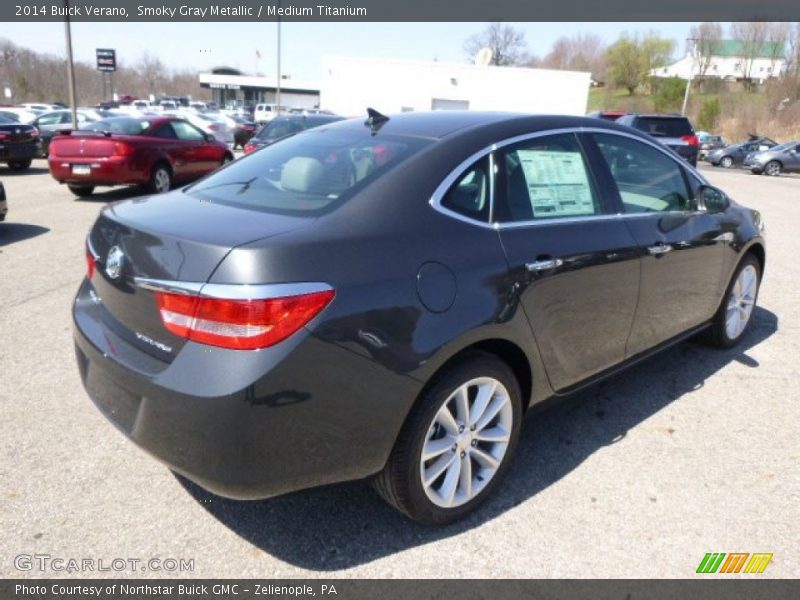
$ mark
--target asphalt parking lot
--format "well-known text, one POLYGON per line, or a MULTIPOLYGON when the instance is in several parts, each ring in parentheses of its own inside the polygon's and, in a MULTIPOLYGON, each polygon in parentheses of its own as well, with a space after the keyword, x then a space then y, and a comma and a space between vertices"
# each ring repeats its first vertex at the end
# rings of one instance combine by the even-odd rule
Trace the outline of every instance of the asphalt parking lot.
POLYGON ((285 577, 691 577, 706 552, 769 552, 775 555, 762 577, 795 577, 800 556, 800 405, 797 381, 800 377, 800 177, 765 177, 704 167, 708 178, 741 202, 763 211, 768 240, 766 275, 752 329, 740 347, 729 351, 712 350, 694 342, 686 342, 528 421, 511 474, 492 499, 468 520, 440 530, 417 526, 387 507, 369 487, 356 482, 245 504, 217 498, 184 481, 130 443, 99 414, 82 389, 72 353, 70 304, 84 271, 84 236, 104 203, 134 195, 119 189, 78 200, 51 179, 44 161, 38 160, 30 171, 16 175, 0 165, 0 178, 8 193, 9 221, 0 225, 0 499, 0 577, 87 576, 83 573, 16 569, 14 558, 21 554, 110 561, 117 558, 195 559, 193 572, 135 571, 87 573, 92 576, 285 577))

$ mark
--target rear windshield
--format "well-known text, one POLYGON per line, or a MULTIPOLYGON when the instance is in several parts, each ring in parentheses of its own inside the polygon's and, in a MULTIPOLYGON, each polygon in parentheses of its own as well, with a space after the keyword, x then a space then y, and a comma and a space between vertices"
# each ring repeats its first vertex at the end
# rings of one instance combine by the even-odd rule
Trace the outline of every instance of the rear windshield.
POLYGON ((670 137, 677 138, 687 135, 691 135, 693 132, 688 120, 683 118, 642 117, 640 117, 636 120, 635 127, 640 130, 656 137, 670 137))
POLYGON ((151 124, 148 120, 129 118, 112 118, 94 122, 80 129, 88 131, 108 132, 126 135, 141 135, 149 128, 151 124))
POLYGON ((430 140, 400 136, 379 135, 373 136, 366 129, 362 132, 316 129, 285 139, 232 163, 227 167, 201 180, 187 189, 187 193, 203 200, 290 214, 323 212, 350 197, 369 183, 401 162, 430 144, 430 140))

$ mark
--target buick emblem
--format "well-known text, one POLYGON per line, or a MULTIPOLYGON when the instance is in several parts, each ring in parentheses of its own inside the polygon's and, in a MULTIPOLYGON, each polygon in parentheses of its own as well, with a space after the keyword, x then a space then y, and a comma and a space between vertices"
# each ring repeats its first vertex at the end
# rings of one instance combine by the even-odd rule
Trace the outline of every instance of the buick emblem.
POLYGON ((119 246, 113 246, 109 251, 106 261, 105 271, 109 278, 114 279, 118 279, 121 273, 125 258, 123 253, 119 246))

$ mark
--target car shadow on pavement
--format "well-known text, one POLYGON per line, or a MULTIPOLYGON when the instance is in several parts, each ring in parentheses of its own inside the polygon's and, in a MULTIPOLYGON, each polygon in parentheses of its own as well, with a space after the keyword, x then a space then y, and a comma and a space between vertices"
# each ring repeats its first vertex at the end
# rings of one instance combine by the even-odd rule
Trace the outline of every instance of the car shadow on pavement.
POLYGON ((0 222, 0 247, 35 237, 49 232, 50 229, 42 226, 22 223, 8 222, 0 222))
POLYGON ((15 177, 29 175, 49 173, 49 168, 36 166, 32 166, 23 170, 13 170, 9 168, 0 168, 0 178, 15 177))
MULTIPOLYGON (((694 341, 684 342, 626 371, 531 416, 524 427, 515 459, 506 479, 482 507, 467 519, 443 528, 433 528, 417 525, 386 505, 370 487, 361 482, 334 485, 258 502, 240 502, 217 497, 178 475, 178 480, 210 514, 253 545, 284 561, 303 568, 321 571, 344 569, 373 561, 403 550, 460 534, 483 524, 531 498, 578 467, 595 452, 624 438, 627 432, 685 394, 703 386, 705 381, 733 361, 754 369, 760 365, 746 353, 777 331, 779 318, 773 313, 758 306, 750 330, 738 347, 728 350, 713 349, 694 341)), ((588 498, 576 498, 576 502, 592 501, 588 498)))
POLYGON ((104 203, 110 203, 120 200, 124 200, 146 195, 149 193, 141 187, 137 186, 121 186, 123 187, 103 188, 88 196, 83 197, 73 196, 73 199, 77 202, 104 203))

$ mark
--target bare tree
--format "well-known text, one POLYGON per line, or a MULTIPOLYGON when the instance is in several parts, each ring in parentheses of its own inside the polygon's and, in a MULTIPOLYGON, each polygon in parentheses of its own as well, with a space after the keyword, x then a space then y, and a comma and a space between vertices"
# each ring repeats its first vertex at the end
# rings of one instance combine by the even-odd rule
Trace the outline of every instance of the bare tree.
POLYGON ((496 22, 490 24, 483 32, 471 36, 464 43, 464 52, 469 60, 474 60, 478 52, 483 48, 489 48, 492 52, 491 64, 499 66, 522 66, 529 60, 524 33, 506 24, 496 22))
POLYGON ((719 53, 723 36, 723 31, 721 25, 716 22, 704 22, 698 26, 691 28, 689 37, 692 41, 692 47, 689 49, 693 56, 697 69, 697 76, 701 78, 705 76, 711 64, 713 57, 719 53))
POLYGON ((743 62, 742 69, 743 78, 747 87, 752 89, 752 70, 755 59, 762 55, 767 36, 768 26, 766 22, 758 21, 754 22, 736 22, 732 23, 731 30, 734 39, 738 40, 741 45, 743 62))
POLYGON ((776 77, 780 75, 777 68, 778 61, 786 58, 787 43, 789 36, 789 23, 783 22, 773 22, 767 24, 766 39, 765 41, 766 51, 770 59, 771 70, 771 74, 776 77))
POLYGON ((551 50, 542 61, 542 66, 547 68, 568 70, 589 71, 595 80, 602 80, 605 76, 605 46, 603 40, 598 36, 592 33, 581 33, 571 36, 561 36, 555 41, 551 50))
POLYGON ((159 58, 152 56, 149 52, 145 52, 138 64, 138 70, 146 85, 147 93, 156 95, 161 92, 166 78, 166 68, 159 58))

